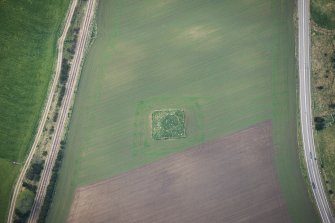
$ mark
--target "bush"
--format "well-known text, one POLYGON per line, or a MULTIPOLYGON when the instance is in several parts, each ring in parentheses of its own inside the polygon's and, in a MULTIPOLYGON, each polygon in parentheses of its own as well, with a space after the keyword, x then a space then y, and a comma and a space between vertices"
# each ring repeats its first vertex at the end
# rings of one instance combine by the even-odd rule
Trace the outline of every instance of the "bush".
POLYGON ((20 192, 17 202, 17 203, 14 213, 15 211, 15 221, 13 222, 26 222, 30 214, 31 208, 32 207, 35 195, 35 193, 34 193, 29 190, 22 190, 24 191, 20 192))
POLYGON ((50 206, 52 202, 53 197, 55 190, 57 180, 58 176, 58 172, 61 166, 61 162, 63 158, 64 154, 65 143, 62 139, 60 149, 58 153, 56 161, 52 171, 52 175, 48 186, 47 189, 45 197, 41 210, 37 223, 44 223, 48 213, 50 206))
POLYGON ((324 129, 326 125, 325 119, 321 117, 314 117, 315 127, 315 129, 319 131, 324 129))
POLYGON ((49 132, 51 135, 54 131, 54 126, 51 126, 50 130, 49 131, 49 132))
POLYGON ((66 82, 68 78, 68 74, 70 67, 69 63, 68 63, 67 59, 63 59, 62 62, 62 66, 61 70, 60 81, 62 84, 66 83, 66 82))
POLYGON ((331 58, 332 67, 335 72, 335 51, 334 51, 331 58))
POLYGON ((36 193, 37 187, 36 185, 33 185, 24 181, 22 185, 24 187, 34 193, 36 193))
MULTIPOLYGON (((58 112, 57 110, 54 114, 53 118, 53 122, 56 122, 58 118, 58 112)), ((57 101, 57 106, 59 106, 58 103, 57 101)))
MULTIPOLYGON (((59 107, 61 105, 63 98, 65 94, 66 89, 65 85, 62 85, 60 91, 58 98, 57 105, 59 107)), ((56 119, 57 121, 58 114, 57 112, 57 116, 56 119)))
POLYGON ((40 176, 42 170, 44 165, 44 161, 39 161, 41 162, 36 162, 31 165, 26 175, 26 176, 29 180, 36 181, 34 180, 39 180, 40 176))

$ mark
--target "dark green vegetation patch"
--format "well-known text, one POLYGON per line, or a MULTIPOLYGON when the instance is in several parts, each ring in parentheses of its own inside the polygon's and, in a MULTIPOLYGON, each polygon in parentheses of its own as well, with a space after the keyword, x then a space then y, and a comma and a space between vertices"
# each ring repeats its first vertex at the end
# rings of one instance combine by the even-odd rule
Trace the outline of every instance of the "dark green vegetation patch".
POLYGON ((21 191, 18 197, 15 210, 16 218, 14 221, 15 222, 26 222, 29 216, 34 199, 35 195, 33 192, 27 189, 23 189, 25 190, 21 191))
POLYGON ((312 1, 311 2, 311 16, 312 18, 320 27, 328 29, 335 29, 335 1, 333 0, 314 0, 312 1))
POLYGON ((157 140, 166 139, 175 139, 182 138, 186 137, 185 126, 185 115, 183 110, 173 109, 175 110, 164 110, 154 111, 152 114, 152 135, 153 139, 157 140))

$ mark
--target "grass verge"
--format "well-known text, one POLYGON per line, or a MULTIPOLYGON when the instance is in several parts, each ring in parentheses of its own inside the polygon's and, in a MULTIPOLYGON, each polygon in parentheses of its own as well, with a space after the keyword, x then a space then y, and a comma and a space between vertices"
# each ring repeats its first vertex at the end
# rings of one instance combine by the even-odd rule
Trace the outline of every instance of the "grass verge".
POLYGON ((334 29, 335 27, 335 1, 333 0, 312 0, 311 3, 311 16, 314 22, 316 22, 320 27, 328 29, 334 29))
POLYGON ((318 154, 318 157, 325 187, 330 202, 334 211, 335 209, 335 197, 334 193, 335 187, 335 142, 334 138, 335 132, 335 82, 335 30, 328 30, 335 28, 335 1, 319 0, 312 0, 312 17, 314 21, 312 24, 312 33, 311 37, 312 45, 312 99, 313 103, 312 105, 315 129, 314 134, 315 142, 318 154), (325 19, 320 22, 320 16, 325 19), (315 11, 316 7, 319 11, 315 11))

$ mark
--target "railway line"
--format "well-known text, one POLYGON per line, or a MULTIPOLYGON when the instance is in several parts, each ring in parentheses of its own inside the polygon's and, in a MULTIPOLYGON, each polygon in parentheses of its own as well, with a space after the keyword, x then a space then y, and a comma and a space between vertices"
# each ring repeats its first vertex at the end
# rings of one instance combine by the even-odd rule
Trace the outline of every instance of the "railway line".
POLYGON ((45 197, 46 191, 48 185, 52 174, 52 170, 58 153, 61 140, 64 130, 71 105, 71 104, 78 79, 80 70, 84 55, 86 46, 88 45, 90 26, 93 18, 96 0, 88 0, 87 7, 85 13, 84 18, 79 35, 78 42, 75 54, 72 61, 65 93, 61 107, 59 111, 59 116, 55 128, 50 150, 47 158, 42 172, 40 181, 30 215, 27 223, 32 223, 37 222, 42 205, 45 197))
POLYGON ((46 101, 45 107, 41 116, 40 120, 34 140, 31 148, 27 158, 20 173, 15 186, 12 196, 7 219, 7 223, 11 223, 13 220, 14 213, 16 202, 24 177, 25 176, 37 147, 44 129, 51 106, 53 97, 57 88, 58 83, 61 70, 63 55, 63 51, 65 39, 69 29, 74 12, 78 2, 78 0, 73 0, 71 4, 66 17, 62 34, 58 40, 58 53, 56 65, 55 72, 47 100, 46 101))

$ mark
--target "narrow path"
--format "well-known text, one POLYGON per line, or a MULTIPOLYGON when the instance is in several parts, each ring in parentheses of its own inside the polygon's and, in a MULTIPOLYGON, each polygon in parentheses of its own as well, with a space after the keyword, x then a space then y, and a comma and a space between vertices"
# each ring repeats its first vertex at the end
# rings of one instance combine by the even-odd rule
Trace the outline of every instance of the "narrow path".
POLYGON ((42 172, 39 184, 36 195, 28 221, 28 223, 32 223, 37 222, 39 215, 45 196, 47 187, 49 183, 52 172, 53 167, 59 150, 61 138, 62 137, 65 125, 69 112, 70 107, 77 81, 78 81, 79 73, 84 55, 85 51, 85 47, 88 45, 89 35, 90 26, 93 18, 96 0, 89 0, 87 4, 87 8, 85 13, 84 18, 79 35, 78 42, 75 54, 72 63, 69 74, 69 78, 66 87, 65 93, 61 107, 59 111, 59 115, 57 123, 55 128, 55 132, 53 137, 51 147, 42 172))
POLYGON ((7 221, 9 223, 13 222, 13 218, 16 202, 23 180, 37 147, 37 145, 43 132, 43 131, 52 102, 53 97, 57 88, 57 86, 61 70, 62 61, 63 55, 64 42, 71 23, 71 22, 78 0, 73 0, 71 5, 68 11, 65 22, 63 32, 61 36, 58 41, 58 53, 56 66, 55 71, 55 75, 54 75, 50 91, 46 102, 45 107, 40 120, 33 144, 31 148, 27 158, 17 180, 11 200, 7 221))
POLYGON ((309 0, 298 0, 299 32, 299 84, 300 110, 302 134, 303 145, 308 174, 312 186, 313 194, 323 222, 326 223, 333 223, 334 219, 327 198, 324 186, 322 181, 318 163, 317 163, 315 146, 314 144, 312 115, 311 104, 310 75, 311 77, 310 64, 310 25, 309 4, 309 0))

